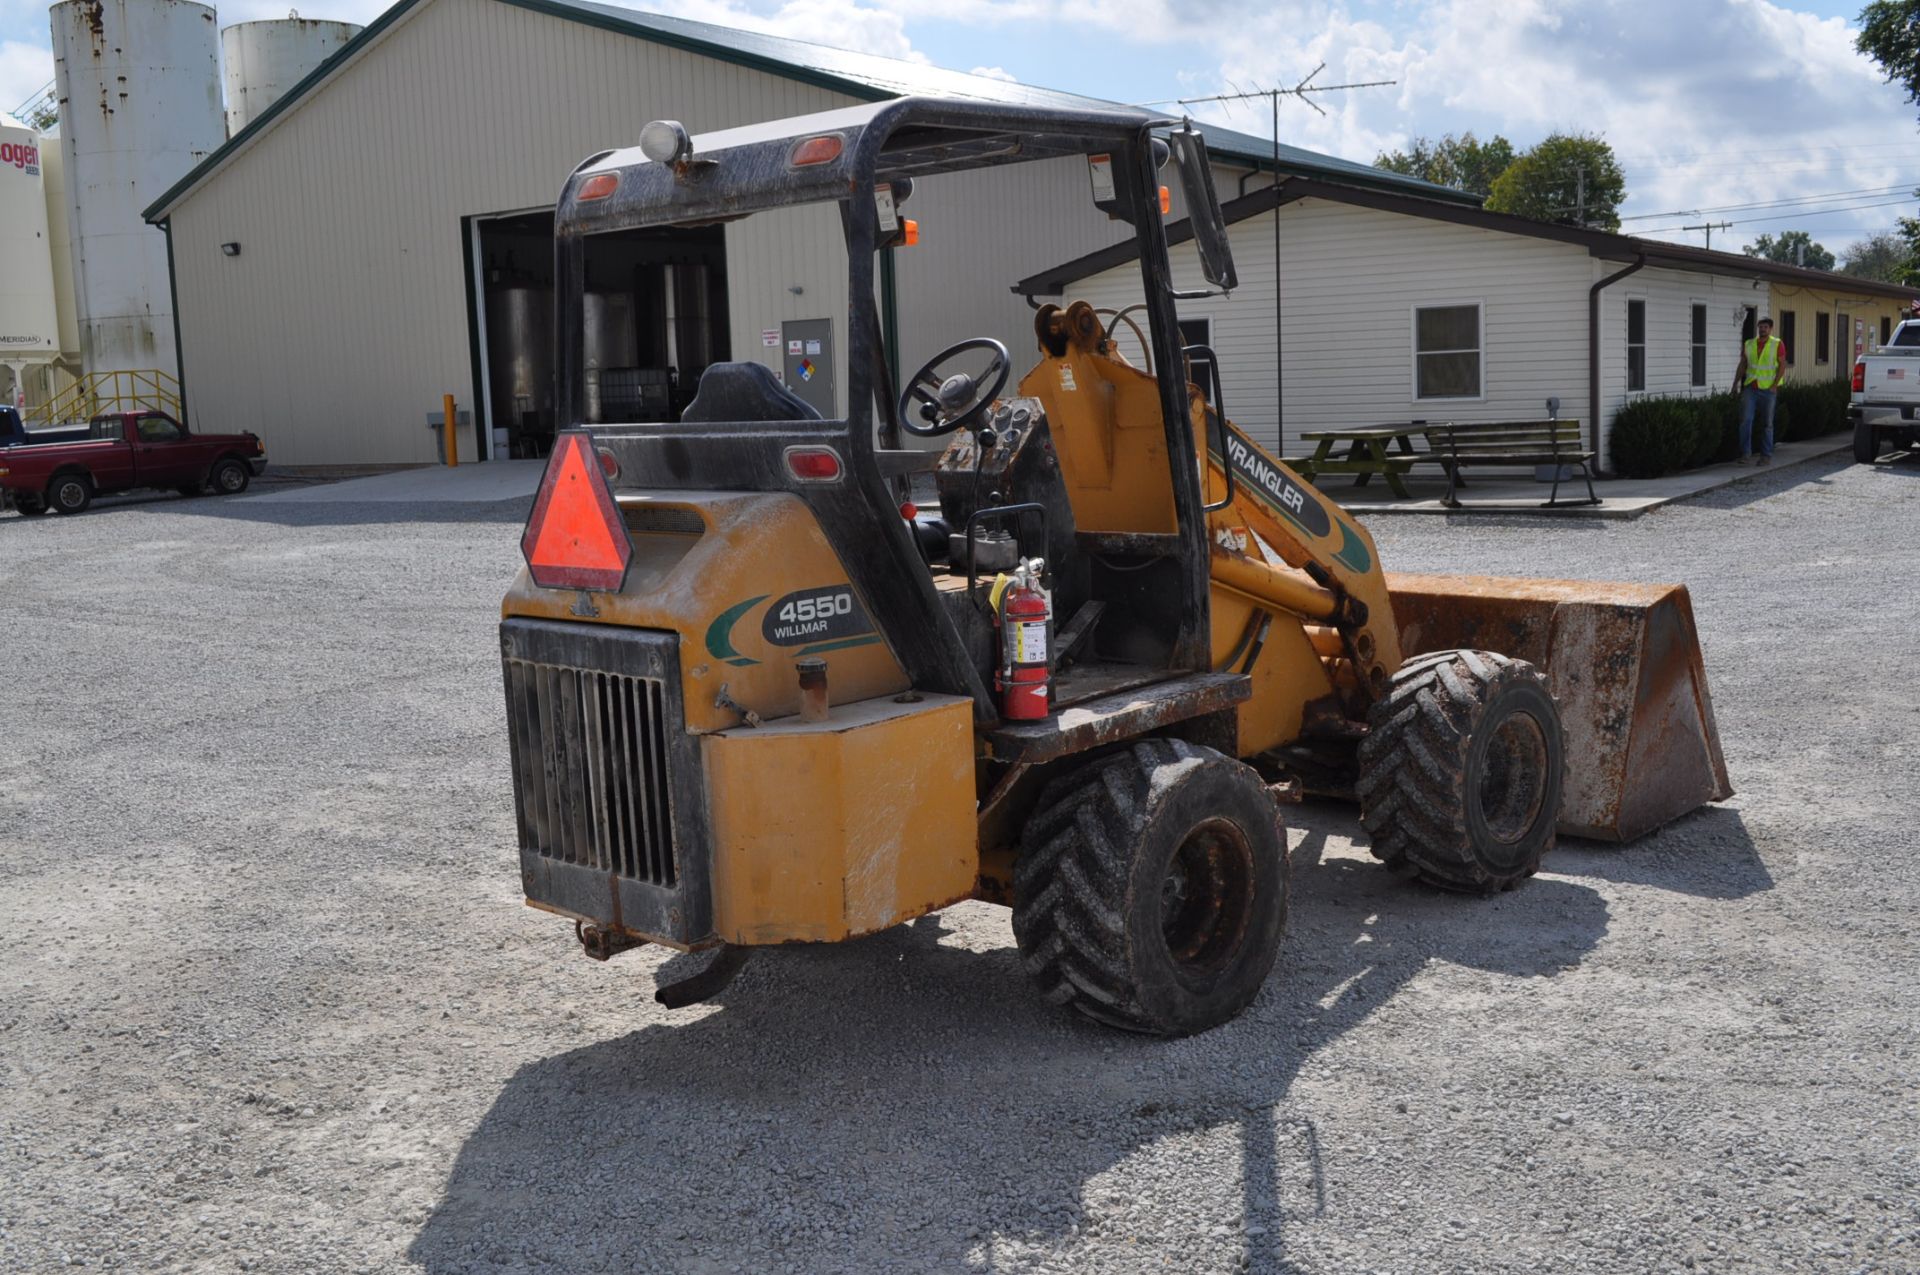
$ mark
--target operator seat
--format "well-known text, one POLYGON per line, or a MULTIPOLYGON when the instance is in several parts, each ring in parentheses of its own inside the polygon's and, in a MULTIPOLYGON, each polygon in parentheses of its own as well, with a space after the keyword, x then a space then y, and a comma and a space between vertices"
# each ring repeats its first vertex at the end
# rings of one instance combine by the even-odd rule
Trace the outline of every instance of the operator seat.
POLYGON ((709 365, 702 373, 696 395, 682 412, 681 423, 769 422, 821 420, 820 412, 785 387, 767 366, 754 362, 720 362, 709 365))

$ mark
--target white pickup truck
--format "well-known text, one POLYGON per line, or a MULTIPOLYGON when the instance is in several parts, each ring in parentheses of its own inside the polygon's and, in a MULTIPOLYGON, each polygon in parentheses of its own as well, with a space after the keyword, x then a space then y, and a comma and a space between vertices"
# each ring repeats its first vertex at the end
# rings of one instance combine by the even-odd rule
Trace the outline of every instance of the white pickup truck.
POLYGON ((1852 374, 1852 392, 1849 414, 1854 433, 1853 451, 1856 461, 1870 464, 1886 448, 1920 448, 1920 423, 1916 423, 1916 412, 1920 407, 1920 319, 1902 321, 1892 332, 1890 341, 1856 361, 1852 374), (1890 419, 1890 413, 1897 409, 1898 419, 1890 419))

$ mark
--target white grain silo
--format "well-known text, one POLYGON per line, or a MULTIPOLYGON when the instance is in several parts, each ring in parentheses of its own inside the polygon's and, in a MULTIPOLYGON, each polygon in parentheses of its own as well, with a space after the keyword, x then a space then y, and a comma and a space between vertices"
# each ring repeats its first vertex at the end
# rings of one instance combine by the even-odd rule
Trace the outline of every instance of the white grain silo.
POLYGON ((225 140, 219 89, 216 15, 212 8, 185 0, 62 0, 50 9, 60 115, 77 316, 83 361, 88 372, 178 367, 165 236, 142 221, 141 212, 225 140))
POLYGON ((0 348, 0 364, 10 373, 0 385, 0 400, 12 406, 24 402, 28 366, 49 364, 60 355, 52 250, 42 172, 43 137, 35 130, 10 115, 0 114, 0 264, 0 348))
POLYGON ((228 135, 236 135, 322 62, 345 46, 363 28, 349 23, 302 18, 291 12, 287 19, 252 21, 228 26, 220 33, 228 135))

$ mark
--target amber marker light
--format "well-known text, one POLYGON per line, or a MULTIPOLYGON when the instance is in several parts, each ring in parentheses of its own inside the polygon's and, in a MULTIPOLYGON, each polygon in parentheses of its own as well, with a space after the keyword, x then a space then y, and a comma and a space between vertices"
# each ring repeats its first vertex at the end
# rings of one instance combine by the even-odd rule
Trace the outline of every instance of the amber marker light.
POLYGON ((807 139, 799 143, 793 151, 791 162, 795 167, 816 165, 833 161, 841 155, 843 147, 842 138, 836 134, 828 134, 807 139))

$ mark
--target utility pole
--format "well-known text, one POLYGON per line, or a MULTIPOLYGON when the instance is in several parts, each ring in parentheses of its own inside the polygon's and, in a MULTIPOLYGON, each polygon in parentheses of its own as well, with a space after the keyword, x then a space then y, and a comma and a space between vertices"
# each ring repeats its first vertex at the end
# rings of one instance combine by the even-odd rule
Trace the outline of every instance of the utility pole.
POLYGON ((1391 86, 1398 82, 1393 80, 1359 82, 1322 86, 1310 83, 1327 67, 1323 61, 1291 88, 1279 88, 1169 100, 1183 106, 1212 102, 1231 103, 1257 98, 1267 98, 1271 107, 1273 187, 1275 198, 1273 218, 1275 356, 1274 360, 1276 429, 1276 452, 1284 448, 1283 392, 1284 388, 1282 337, 1281 237, 1280 233, 1281 201, 1280 196, 1279 105, 1282 97, 1295 96, 1323 116, 1327 113, 1308 95, 1350 89, 1391 86))
POLYGON ((1577 224, 1584 229, 1587 225, 1586 208, 1586 186, 1584 162, 1577 171, 1576 212, 1577 224))
POLYGON ((1715 229, 1730 229, 1733 223, 1726 221, 1718 223, 1706 223, 1701 225, 1683 226, 1681 231, 1703 230, 1705 234, 1705 247, 1711 251, 1711 235, 1715 229))

